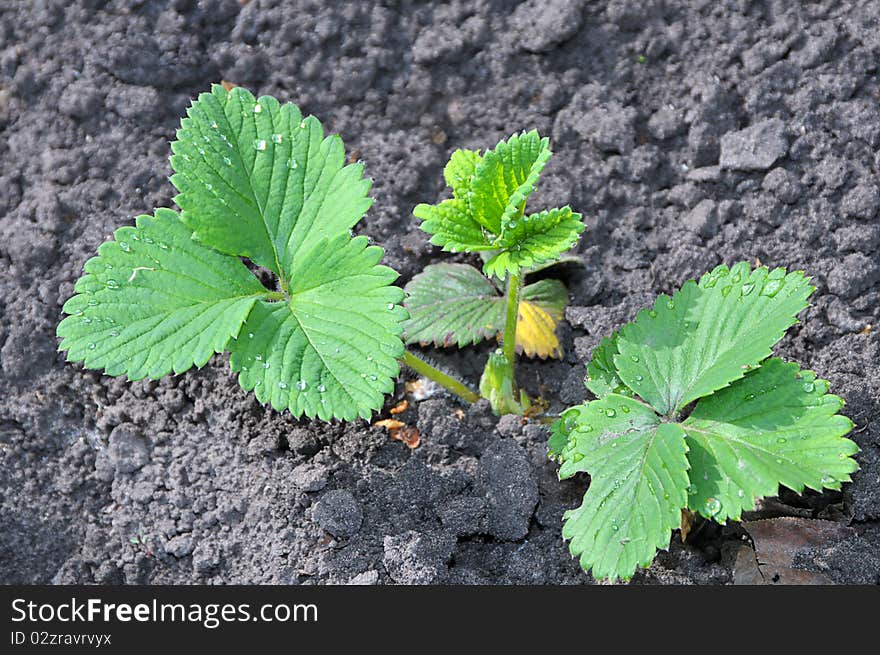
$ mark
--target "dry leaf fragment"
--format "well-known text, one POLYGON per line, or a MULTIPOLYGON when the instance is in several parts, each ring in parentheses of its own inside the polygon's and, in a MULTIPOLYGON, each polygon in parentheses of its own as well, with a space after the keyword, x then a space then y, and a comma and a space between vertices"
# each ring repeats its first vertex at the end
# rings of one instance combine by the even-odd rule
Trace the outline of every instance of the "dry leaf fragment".
POLYGON ((408 408, 409 405, 408 400, 405 399, 401 401, 390 410, 390 414, 395 415, 405 412, 408 408))
POLYGON ((391 438, 397 440, 401 441, 407 445, 411 449, 417 448, 420 444, 420 432, 415 426, 405 426, 397 430, 392 430, 390 434, 391 438))
POLYGON ((688 536, 692 530, 695 519, 695 514, 687 509, 683 508, 681 511, 681 538, 683 543, 686 541, 688 536))
POLYGON ((405 426, 404 422, 394 419, 385 419, 374 422, 373 426, 383 427, 391 431, 399 429, 405 426))
POLYGON ((226 91, 228 92, 230 91, 237 86, 236 84, 227 80, 221 80, 221 84, 226 91))
POLYGON ((869 323, 865 325, 865 326, 859 333, 859 334, 864 335, 866 335, 870 333, 872 329, 872 324, 869 323))

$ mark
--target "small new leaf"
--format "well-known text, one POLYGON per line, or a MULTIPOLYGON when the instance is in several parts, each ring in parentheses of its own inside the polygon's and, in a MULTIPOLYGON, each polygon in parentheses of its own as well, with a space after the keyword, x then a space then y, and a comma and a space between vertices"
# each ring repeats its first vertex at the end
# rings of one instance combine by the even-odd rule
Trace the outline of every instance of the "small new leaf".
POLYGON ((422 220, 422 229, 432 235, 430 242, 452 252, 469 252, 492 251, 492 255, 484 266, 484 273, 501 278, 512 273, 553 260, 575 244, 584 227, 580 216, 567 207, 525 215, 526 202, 551 154, 548 138, 542 138, 533 130, 501 142, 482 156, 473 151, 461 150, 454 152, 444 171, 445 180, 453 190, 453 198, 434 205, 420 204, 414 210, 414 215, 422 220))
POLYGON ((699 284, 689 281, 671 297, 661 295, 656 304, 594 348, 587 385, 600 399, 567 410, 552 429, 547 453, 561 463, 560 478, 588 471, 592 480, 581 507, 566 514, 563 536, 571 541, 571 551, 596 577, 629 578, 637 566, 648 566, 656 548, 665 548, 684 508, 721 522, 738 518, 761 497, 777 493, 781 484, 795 490, 837 488, 858 468, 851 456, 859 450, 846 436, 853 422, 838 413, 844 401, 828 393, 828 383, 779 359, 769 357, 772 347, 795 321, 812 289, 803 273, 751 268, 745 261, 731 268, 719 267, 702 277, 699 284), (609 531, 624 534, 627 543, 617 542, 609 531))

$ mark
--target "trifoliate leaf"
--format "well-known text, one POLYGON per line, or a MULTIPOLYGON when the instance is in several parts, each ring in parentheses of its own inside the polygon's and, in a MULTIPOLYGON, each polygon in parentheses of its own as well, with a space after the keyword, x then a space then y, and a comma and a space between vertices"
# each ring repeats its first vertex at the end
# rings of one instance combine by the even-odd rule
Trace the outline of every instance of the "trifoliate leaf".
POLYGON ((634 399, 611 393, 605 398, 565 411, 551 443, 551 452, 566 437, 566 444, 557 452, 562 464, 559 474, 561 480, 583 471, 591 473, 591 483, 580 508, 566 512, 563 537, 571 540, 570 550, 585 570, 591 569, 597 579, 630 578, 637 568, 650 565, 658 548, 668 548, 671 532, 680 523, 680 508, 687 503, 688 469, 684 432, 680 425, 661 422, 653 409, 634 399))
POLYGON ((361 165, 345 166, 344 146, 338 136, 324 137, 323 128, 315 117, 302 118, 298 108, 266 96, 257 100, 244 89, 215 86, 193 103, 173 145, 172 164, 182 215, 161 209, 155 219, 141 217, 136 231, 124 227, 87 267, 88 274, 76 284, 79 294, 65 307, 75 314, 58 327, 72 359, 84 359, 88 367, 104 367, 109 374, 128 373, 130 377, 157 376, 204 363, 213 351, 231 350, 231 363, 244 389, 254 389, 258 398, 296 414, 325 419, 367 416, 382 405, 384 394, 392 389, 403 347, 400 335, 406 312, 398 305, 404 293, 392 285, 397 273, 378 265, 382 249, 367 246, 366 237, 351 238, 349 231, 371 204, 361 165), (266 290, 237 257, 246 257, 277 274, 278 289, 266 290))
POLYGON ((525 206, 542 170, 551 156, 548 139, 540 137, 535 130, 501 142, 482 156, 475 152, 461 150, 454 152, 444 171, 447 183, 453 190, 453 198, 434 205, 420 204, 414 210, 414 215, 422 220, 422 229, 432 235, 430 242, 452 252, 474 252, 491 251, 492 255, 484 266, 484 273, 501 278, 555 259, 574 244, 584 227, 580 216, 567 207, 526 215, 525 206))
POLYGON ((699 401, 691 416, 683 423, 690 449, 688 457, 692 468, 689 507, 707 517, 722 522, 729 518, 739 520, 742 511, 753 509, 756 499, 777 494, 780 484, 800 493, 804 489, 838 488, 859 467, 851 457, 859 448, 851 441, 842 437, 851 430, 853 423, 847 418, 836 413, 844 406, 841 398, 827 394, 829 382, 817 379, 812 371, 801 371, 796 364, 772 358, 733 384, 699 401))
POLYGON ((501 251, 484 264, 485 274, 503 277, 508 273, 535 266, 544 262, 553 261, 576 244, 579 235, 585 228, 580 215, 572 212, 569 206, 524 216, 518 220, 511 219, 507 224, 507 228, 494 245, 501 251))
POLYGON ((614 364, 614 356, 618 353, 617 346, 617 331, 609 337, 604 337, 593 350, 591 360, 587 367, 586 387, 600 399, 612 393, 631 396, 633 392, 621 381, 614 364))
POLYGON ((253 390, 260 401, 269 403, 277 409, 287 408, 296 416, 350 419, 360 416, 366 418, 382 405, 384 395, 393 391, 394 379, 399 373, 398 359, 403 356, 403 345, 399 337, 407 312, 397 304, 403 299, 403 290, 391 285, 398 275, 389 268, 377 265, 384 253, 381 248, 369 245, 366 237, 349 238, 346 234, 318 242, 310 251, 298 255, 290 271, 289 301, 273 303, 261 302, 254 307, 237 340, 231 346, 231 365, 244 389, 253 390))
MULTIPOLYGON (((461 264, 439 264, 428 266, 404 287, 407 294, 406 307, 410 316, 404 328, 406 342, 443 347, 454 345, 461 347, 499 336, 504 327, 505 299, 496 285, 472 266, 461 264)), ((532 357, 561 357, 562 349, 555 331, 567 303, 567 290, 559 280, 542 280, 522 288, 516 339, 518 350, 532 357)))
POLYGON ((291 103, 282 104, 268 95, 257 100, 248 91, 237 86, 228 92, 217 84, 210 93, 204 93, 191 105, 172 145, 173 183, 180 192, 175 201, 181 207, 183 221, 191 227, 197 239, 227 254, 243 256, 277 273, 285 286, 301 248, 310 249, 317 240, 348 232, 370 207, 369 181, 363 178, 363 165, 346 165, 343 142, 336 134, 325 138, 322 123, 312 116, 303 118, 299 109, 291 103))
POLYGON ((702 277, 698 284, 690 280, 670 298, 661 294, 652 309, 639 312, 636 321, 621 328, 616 342, 619 353, 614 356, 615 369, 625 384, 662 414, 680 410, 693 401, 735 381, 771 354, 771 348, 796 321, 797 314, 807 306, 806 298, 815 290, 801 271, 787 274, 781 267, 769 272, 764 266, 751 272, 748 262, 741 262, 730 269, 720 266, 702 277))
POLYGON ((108 375, 127 374, 130 379, 158 378, 171 372, 180 373, 194 366, 202 367, 215 352, 222 352, 236 335, 255 302, 268 293, 238 258, 223 255, 193 240, 191 229, 181 222, 176 212, 159 208, 153 216, 137 216, 136 226, 116 229, 113 239, 101 245, 97 256, 86 263, 84 276, 77 281, 74 296, 65 303, 63 310, 69 315, 58 325, 57 334, 63 338, 59 349, 68 351, 68 361, 82 361, 88 369, 104 369, 108 375))

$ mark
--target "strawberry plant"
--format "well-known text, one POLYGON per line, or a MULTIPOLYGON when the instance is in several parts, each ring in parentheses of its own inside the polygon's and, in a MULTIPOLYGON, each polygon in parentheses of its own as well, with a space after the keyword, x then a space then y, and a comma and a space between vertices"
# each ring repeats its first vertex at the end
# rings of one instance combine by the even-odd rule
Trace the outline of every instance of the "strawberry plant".
POLYGON ((548 449, 550 457, 560 462, 560 480, 587 471, 592 479, 581 506, 566 513, 562 537, 570 541, 570 551, 597 579, 629 579, 638 567, 649 567, 657 549, 667 547, 684 509, 722 523, 740 518, 743 511, 753 509, 758 498, 776 494, 781 484, 793 490, 839 488, 858 467, 852 456, 859 448, 845 437, 854 424, 838 412, 845 402, 828 392, 829 384, 809 371, 770 355, 773 346, 794 323, 814 289, 802 272, 750 267, 745 261, 729 269, 723 265, 684 286, 670 297, 661 294, 653 306, 596 346, 589 364, 587 386, 598 398, 565 411, 553 427, 548 449))
POLYGON ((525 205, 551 155, 548 139, 533 131, 513 136, 483 154, 469 150, 455 150, 443 172, 453 197, 435 205, 419 204, 412 213, 422 221, 421 228, 431 235, 431 242, 449 252, 480 253, 483 258, 482 272, 467 264, 441 264, 429 266, 406 286, 407 298, 405 304, 410 316, 403 329, 407 344, 464 347, 497 336, 502 347, 490 355, 479 387, 483 396, 489 399, 496 413, 523 413, 530 401, 516 386, 514 371, 517 349, 531 356, 562 356, 555 329, 567 303, 567 291, 561 281, 545 279, 531 284, 523 284, 527 273, 558 261, 561 255, 575 244, 584 227, 581 217, 567 206, 528 214, 525 205))
POLYGON ((69 360, 134 380, 159 377, 203 366, 214 353, 228 352, 240 385, 277 409, 320 419, 367 417, 382 406, 385 395, 393 390, 400 359, 468 400, 477 400, 477 394, 404 350, 401 334, 407 314, 401 303, 404 292, 393 284, 398 274, 379 263, 384 251, 349 233, 371 205, 362 164, 347 164, 340 136, 325 136, 321 121, 267 95, 256 100, 246 89, 215 86, 192 103, 172 145, 172 182, 179 192, 175 200, 181 211, 163 209, 137 217, 134 226, 120 227, 87 263, 56 331, 69 360), (256 269, 271 283, 264 285, 251 269, 256 269))

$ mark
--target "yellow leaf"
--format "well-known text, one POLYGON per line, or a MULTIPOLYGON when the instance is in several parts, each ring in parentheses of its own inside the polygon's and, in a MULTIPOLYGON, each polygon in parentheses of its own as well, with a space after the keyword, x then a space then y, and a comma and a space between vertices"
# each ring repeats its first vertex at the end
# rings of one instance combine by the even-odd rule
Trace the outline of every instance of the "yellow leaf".
POLYGON ((523 352, 530 357, 538 356, 543 359, 549 357, 562 358, 562 349, 556 334, 556 328, 559 321, 562 317, 562 312, 550 311, 524 299, 520 304, 519 309, 516 337, 518 351, 523 352))

